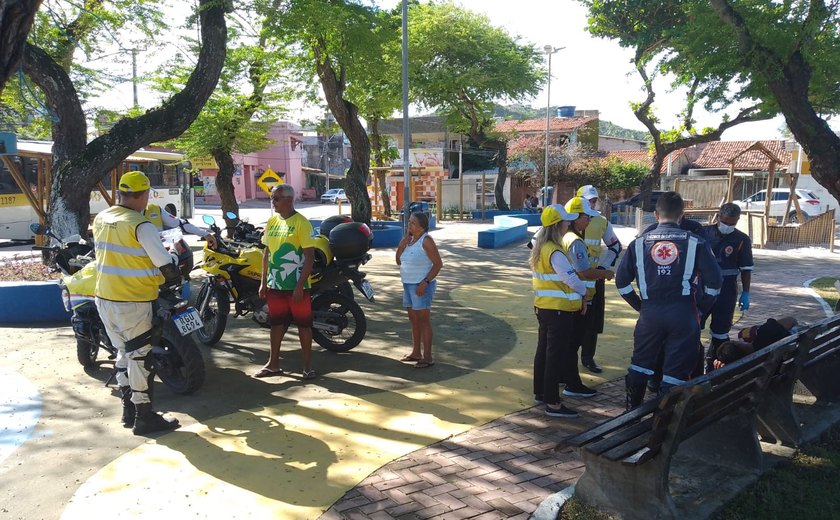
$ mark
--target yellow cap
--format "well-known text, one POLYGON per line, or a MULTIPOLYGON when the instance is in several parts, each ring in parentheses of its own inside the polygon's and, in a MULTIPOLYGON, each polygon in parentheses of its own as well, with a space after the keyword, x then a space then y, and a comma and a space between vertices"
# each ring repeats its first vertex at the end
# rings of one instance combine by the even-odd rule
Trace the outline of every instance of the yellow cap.
POLYGON ((150 182, 147 176, 141 171, 132 171, 122 175, 119 181, 119 191, 127 193, 135 193, 145 191, 150 189, 150 182))
POLYGON ((541 222, 544 227, 550 226, 564 220, 569 221, 577 220, 578 215, 569 215, 563 207, 562 205, 549 205, 541 212, 541 222))
POLYGON ((579 197, 574 197, 567 202, 565 206, 566 212, 571 213, 576 213, 578 214, 583 213, 590 216, 597 216, 598 212, 592 209, 589 202, 579 197))

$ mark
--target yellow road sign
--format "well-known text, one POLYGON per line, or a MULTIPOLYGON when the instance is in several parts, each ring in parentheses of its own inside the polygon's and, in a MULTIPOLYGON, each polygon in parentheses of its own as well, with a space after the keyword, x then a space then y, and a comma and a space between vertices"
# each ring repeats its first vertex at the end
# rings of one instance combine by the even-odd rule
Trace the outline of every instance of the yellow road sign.
POLYGON ((257 183, 267 194, 271 195, 271 190, 275 185, 284 183, 284 181, 279 175, 269 168, 267 168, 262 175, 258 178, 257 183))

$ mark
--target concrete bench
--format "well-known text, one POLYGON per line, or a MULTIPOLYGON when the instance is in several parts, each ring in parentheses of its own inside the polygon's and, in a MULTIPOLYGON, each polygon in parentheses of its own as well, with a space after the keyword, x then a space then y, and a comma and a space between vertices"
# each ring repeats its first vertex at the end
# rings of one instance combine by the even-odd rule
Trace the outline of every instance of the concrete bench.
POLYGON ((526 220, 517 217, 503 216, 496 216, 494 219, 494 227, 483 231, 478 231, 478 247, 482 248, 493 249, 500 248, 509 244, 523 240, 527 237, 527 230, 528 224, 526 220))
MULTIPOLYGON (((541 224, 539 211, 529 212, 522 210, 510 210, 506 211, 496 210, 487 210, 483 213, 485 218, 494 218, 498 216, 506 216, 520 218, 526 220, 529 226, 540 226, 541 224)), ((481 211, 472 211, 471 213, 474 221, 479 221, 482 217, 481 211)))
POLYGON ((762 452, 758 441, 757 412, 773 374, 777 373, 783 360, 790 357, 796 349, 796 342, 773 345, 685 384, 673 388, 668 394, 647 402, 637 409, 564 440, 560 445, 576 447, 587 469, 576 485, 575 493, 583 502, 609 512, 620 513, 623 519, 680 518, 670 492, 668 478, 672 459, 679 450, 679 455, 735 469, 744 474, 757 475, 762 468, 762 452))

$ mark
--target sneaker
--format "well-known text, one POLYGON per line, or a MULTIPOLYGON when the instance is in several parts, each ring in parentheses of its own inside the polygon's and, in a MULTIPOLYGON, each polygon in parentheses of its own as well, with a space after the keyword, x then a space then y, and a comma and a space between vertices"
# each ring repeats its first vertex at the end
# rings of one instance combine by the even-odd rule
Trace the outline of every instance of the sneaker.
POLYGON ((305 380, 310 380, 314 379, 318 376, 317 375, 314 369, 309 369, 311 370, 304 370, 302 374, 302 378, 305 380))
POLYGON ((582 360, 582 365, 590 372, 598 374, 603 372, 603 369, 593 360, 582 360))
POLYGON ((566 386, 563 392, 563 396, 574 397, 582 397, 586 398, 591 397, 597 394, 595 390, 587 387, 582 384, 578 386, 566 386))
POLYGON ((545 404, 543 395, 539 394, 534 395, 534 404, 537 405, 541 405, 545 404))
POLYGON ((565 406, 560 403, 559 407, 553 407, 546 404, 545 411, 545 415, 552 417, 569 418, 575 418, 579 417, 578 412, 565 406))

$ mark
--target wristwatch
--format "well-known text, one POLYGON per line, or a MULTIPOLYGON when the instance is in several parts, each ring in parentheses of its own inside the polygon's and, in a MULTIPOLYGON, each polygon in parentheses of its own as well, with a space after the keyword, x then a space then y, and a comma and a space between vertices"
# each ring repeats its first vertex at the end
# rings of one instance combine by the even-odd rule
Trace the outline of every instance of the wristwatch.
POLYGON ((427 278, 424 278, 424 280, 427 284, 431 284, 433 282, 427 278))

